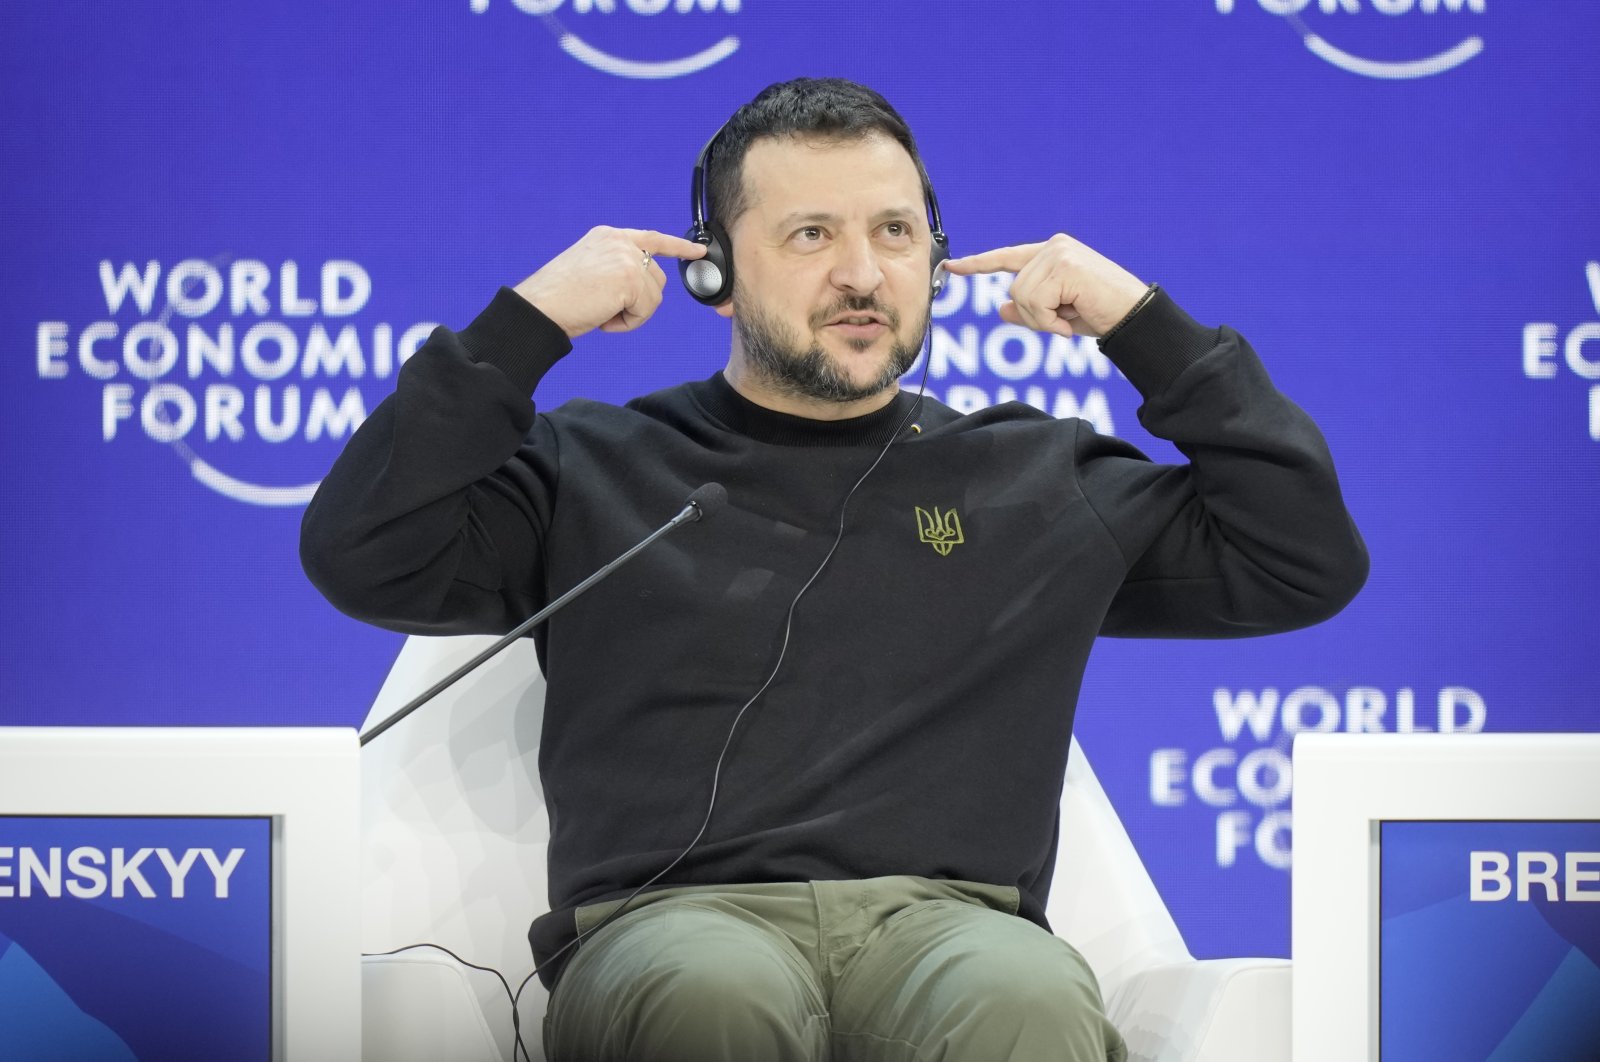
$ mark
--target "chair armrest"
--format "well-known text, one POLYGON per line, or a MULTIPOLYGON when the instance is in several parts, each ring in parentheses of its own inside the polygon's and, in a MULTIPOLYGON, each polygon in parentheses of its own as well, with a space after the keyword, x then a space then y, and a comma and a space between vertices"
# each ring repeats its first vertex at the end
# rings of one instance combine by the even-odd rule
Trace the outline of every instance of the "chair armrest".
POLYGON ((1291 1052, 1291 965, 1288 960, 1261 958, 1192 960, 1155 966, 1133 975, 1106 1001, 1108 1016, 1127 1041, 1131 1062, 1287 1062, 1291 1052))
MULTIPOLYGON (((484 1002, 468 978, 469 971, 447 957, 400 955, 362 958, 362 1058, 380 1062, 435 1062, 446 1058, 454 1062, 503 1062, 508 1057, 486 1022, 484 1002)), ((498 983, 489 974, 478 974, 493 983, 493 991, 500 995, 509 1030, 509 1006, 498 983)))

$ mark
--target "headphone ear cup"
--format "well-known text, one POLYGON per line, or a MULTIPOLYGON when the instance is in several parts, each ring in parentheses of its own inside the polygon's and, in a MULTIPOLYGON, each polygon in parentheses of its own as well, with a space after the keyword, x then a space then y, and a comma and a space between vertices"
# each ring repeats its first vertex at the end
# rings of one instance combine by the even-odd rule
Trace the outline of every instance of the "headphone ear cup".
POLYGON ((683 284, 691 297, 702 304, 714 306, 724 303, 731 295, 733 287, 732 260, 726 233, 712 221, 705 226, 693 225, 684 238, 707 247, 703 258, 692 260, 680 259, 678 264, 683 284))
POLYGON ((930 299, 937 299, 944 289, 948 280, 948 273, 943 264, 951 257, 947 236, 941 231, 932 232, 931 254, 931 282, 930 299))

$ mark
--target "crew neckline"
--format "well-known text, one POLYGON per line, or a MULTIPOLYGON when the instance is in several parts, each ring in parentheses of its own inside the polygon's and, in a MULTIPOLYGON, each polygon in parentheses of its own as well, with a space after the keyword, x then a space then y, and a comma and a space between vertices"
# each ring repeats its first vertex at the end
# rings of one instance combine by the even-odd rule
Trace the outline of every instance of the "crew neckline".
POLYGON ((879 446, 888 443, 902 423, 915 396, 901 389, 883 408, 861 416, 842 420, 820 420, 784 413, 766 408, 740 394, 719 371, 709 379, 690 385, 691 394, 704 411, 731 431, 765 443, 788 446, 879 446))

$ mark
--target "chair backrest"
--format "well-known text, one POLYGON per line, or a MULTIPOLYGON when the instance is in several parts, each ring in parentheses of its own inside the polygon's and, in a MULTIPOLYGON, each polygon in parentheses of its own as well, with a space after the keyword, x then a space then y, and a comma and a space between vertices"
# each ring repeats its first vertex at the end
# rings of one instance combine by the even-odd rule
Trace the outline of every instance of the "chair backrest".
MULTIPOLYGON (((532 967, 524 936, 530 920, 547 908, 546 850, 549 830, 536 770, 545 688, 532 645, 527 641, 511 648, 363 749, 363 951, 373 953, 423 941, 443 945, 469 961, 501 970, 516 985, 532 967)), ((1128 977, 1146 967, 1189 958, 1180 935, 1081 749, 1074 741, 1063 795, 1060 851, 1047 913, 1056 932, 1084 953, 1109 998, 1128 977)), ((375 725, 421 690, 482 649, 490 638, 408 638, 369 714, 367 726, 375 725)), ((509 1010, 498 983, 484 975, 479 996, 509 1058, 509 1010)), ((524 998, 521 1015, 535 1051, 544 995, 534 984, 524 998)))
POLYGON ((1046 913, 1054 933, 1076 946, 1094 970, 1107 1000, 1133 975, 1149 967, 1191 959, 1176 925, 1077 739, 1073 739, 1061 801, 1061 823, 1056 866, 1046 913))
MULTIPOLYGON (((423 942, 441 945, 467 961, 501 971, 515 989, 533 967, 525 932, 534 917, 548 908, 545 856, 549 826, 536 766, 543 715, 544 682, 531 641, 512 646, 362 749, 363 901, 362 951, 371 954, 423 942)), ((490 637, 411 638, 406 641, 373 705, 363 731, 377 723, 491 643, 490 637)), ((512 1059, 510 1007, 498 982, 483 974, 470 981, 504 1058, 512 1059)), ((542 1062, 538 1032, 546 995, 536 979, 524 994, 520 1009, 528 1049, 542 1062)), ((434 954, 431 949, 405 953, 415 958, 434 954)))

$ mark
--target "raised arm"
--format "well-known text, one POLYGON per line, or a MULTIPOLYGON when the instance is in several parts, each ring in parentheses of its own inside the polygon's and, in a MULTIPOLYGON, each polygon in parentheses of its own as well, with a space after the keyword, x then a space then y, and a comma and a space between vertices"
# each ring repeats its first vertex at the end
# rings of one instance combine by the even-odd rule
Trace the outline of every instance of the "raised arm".
POLYGON ((395 393, 383 401, 350 440, 304 513, 300 557, 310 579, 337 608, 366 622, 409 633, 503 632, 535 610, 543 598, 541 551, 560 477, 555 442, 530 397, 542 376, 571 349, 571 340, 593 329, 627 332, 646 321, 660 304, 666 277, 652 254, 698 258, 704 248, 673 236, 645 230, 596 228, 513 289, 503 288, 472 324, 458 332, 440 327, 401 370, 395 393))
POLYGON ((1000 307, 1003 318, 1045 331, 1100 336, 1102 349, 1144 396, 1140 421, 1152 434, 1173 441, 1190 461, 1180 466, 1154 464, 1131 445, 1078 424, 1076 472, 1080 489, 1117 544, 1126 567, 1124 581, 1103 624, 1103 634, 1125 636, 1227 637, 1269 633, 1310 625, 1337 613, 1363 585, 1369 568, 1365 547, 1344 504, 1326 441, 1307 415, 1274 387, 1252 349, 1236 331, 1198 325, 1166 295, 1071 238, 1059 235, 1044 243, 1002 249, 951 262, 952 272, 1017 271, 1011 302, 1000 307))

